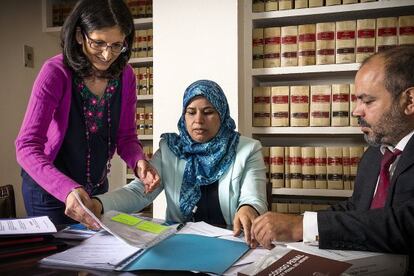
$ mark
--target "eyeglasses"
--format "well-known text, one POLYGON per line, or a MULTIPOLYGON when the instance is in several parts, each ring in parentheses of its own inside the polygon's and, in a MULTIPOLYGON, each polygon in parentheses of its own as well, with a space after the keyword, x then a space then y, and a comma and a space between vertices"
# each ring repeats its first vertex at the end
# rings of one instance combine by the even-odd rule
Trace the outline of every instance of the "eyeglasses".
POLYGON ((124 53, 127 49, 127 47, 126 42, 122 43, 118 42, 119 43, 114 43, 110 45, 108 44, 104 41, 95 40, 91 38, 85 33, 84 34, 86 39, 88 43, 91 48, 97 51, 103 52, 104 50, 108 50, 108 48, 110 48, 112 52, 117 54, 122 53, 124 53))

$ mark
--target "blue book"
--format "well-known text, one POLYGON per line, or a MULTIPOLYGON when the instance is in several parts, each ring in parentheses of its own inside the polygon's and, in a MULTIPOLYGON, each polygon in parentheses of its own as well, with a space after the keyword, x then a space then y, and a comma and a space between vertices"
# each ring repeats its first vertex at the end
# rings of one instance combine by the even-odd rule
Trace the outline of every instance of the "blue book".
POLYGON ((250 249, 244 242, 239 242, 212 237, 208 237, 199 235, 187 234, 177 234, 163 240, 157 244, 143 252, 138 253, 135 257, 130 258, 127 262, 120 266, 117 270, 124 271, 149 270, 171 270, 194 271, 206 272, 219 274, 223 274, 234 263, 250 249))

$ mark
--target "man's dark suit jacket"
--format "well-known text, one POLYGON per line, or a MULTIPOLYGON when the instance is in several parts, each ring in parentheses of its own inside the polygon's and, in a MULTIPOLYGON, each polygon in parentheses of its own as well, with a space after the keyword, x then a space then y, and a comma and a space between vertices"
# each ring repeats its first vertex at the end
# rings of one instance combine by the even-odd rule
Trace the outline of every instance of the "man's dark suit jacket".
POLYGON ((326 249, 357 250, 383 252, 410 255, 410 272, 414 273, 414 136, 412 136, 401 155, 391 180, 390 190, 384 208, 369 210, 379 174, 382 155, 379 147, 369 147, 360 161, 356 177, 353 195, 348 200, 336 205, 325 211, 318 212, 319 247, 326 249))

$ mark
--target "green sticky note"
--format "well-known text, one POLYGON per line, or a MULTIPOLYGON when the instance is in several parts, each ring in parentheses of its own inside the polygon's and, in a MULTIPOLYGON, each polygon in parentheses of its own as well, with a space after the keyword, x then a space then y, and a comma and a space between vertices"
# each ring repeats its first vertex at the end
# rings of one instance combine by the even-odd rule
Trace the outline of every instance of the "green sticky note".
POLYGON ((152 233, 159 234, 166 230, 169 227, 167 226, 166 226, 154 223, 147 221, 145 221, 136 226, 137 229, 148 232, 152 233))
POLYGON ((124 224, 132 226, 133 225, 135 225, 141 221, 143 220, 137 217, 125 214, 119 214, 111 218, 111 220, 124 224))

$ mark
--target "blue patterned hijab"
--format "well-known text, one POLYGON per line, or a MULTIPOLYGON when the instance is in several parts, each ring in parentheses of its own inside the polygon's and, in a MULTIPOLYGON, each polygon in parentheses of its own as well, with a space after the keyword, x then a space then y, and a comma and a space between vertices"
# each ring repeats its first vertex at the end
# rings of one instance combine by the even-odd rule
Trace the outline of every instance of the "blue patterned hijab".
POLYGON ((179 136, 175 133, 166 133, 161 135, 166 141, 170 150, 178 157, 187 161, 183 176, 183 181, 180 193, 180 209, 183 215, 188 218, 191 214, 193 209, 201 198, 200 186, 211 184, 220 179, 229 168, 235 157, 240 134, 235 131, 235 122, 230 116, 229 107, 224 92, 218 84, 209 80, 198 80, 190 85, 185 91, 183 99, 183 111, 177 125, 179 130, 179 136), (215 137, 209 141, 204 143, 200 143, 193 141, 186 129, 185 122, 185 114, 186 108, 195 96, 203 96, 213 105, 219 114, 221 125, 219 130, 215 137))

